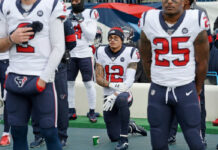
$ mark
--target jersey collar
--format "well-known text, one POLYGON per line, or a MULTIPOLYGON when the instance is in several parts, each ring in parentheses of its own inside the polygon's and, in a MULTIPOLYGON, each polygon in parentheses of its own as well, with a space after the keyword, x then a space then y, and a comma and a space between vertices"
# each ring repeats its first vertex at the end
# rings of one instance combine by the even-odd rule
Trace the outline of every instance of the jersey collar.
POLYGON ((180 17, 178 21, 171 27, 168 26, 165 21, 163 15, 163 11, 160 11, 159 16, 160 23, 163 29, 170 35, 172 35, 177 29, 180 25, 184 19, 186 12, 185 10, 182 15, 180 17))
POLYGON ((22 15, 25 13, 26 13, 30 14, 39 3, 41 0, 36 0, 36 1, 33 5, 31 9, 29 11, 25 11, 22 7, 21 4, 21 0, 16 0, 16 4, 17 8, 22 15))
POLYGON ((113 61, 125 50, 126 46, 124 44, 121 49, 122 50, 117 51, 119 52, 113 53, 109 46, 106 46, 105 48, 105 52, 112 61, 113 61))

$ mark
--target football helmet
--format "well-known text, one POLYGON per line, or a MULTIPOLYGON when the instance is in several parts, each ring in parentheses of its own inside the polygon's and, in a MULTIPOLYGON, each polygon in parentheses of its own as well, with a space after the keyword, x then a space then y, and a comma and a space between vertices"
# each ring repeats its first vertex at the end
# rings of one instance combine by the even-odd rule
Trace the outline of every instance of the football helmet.
POLYGON ((134 36, 134 31, 131 27, 127 26, 123 26, 122 28, 124 35, 124 44, 126 44, 131 43, 134 36))

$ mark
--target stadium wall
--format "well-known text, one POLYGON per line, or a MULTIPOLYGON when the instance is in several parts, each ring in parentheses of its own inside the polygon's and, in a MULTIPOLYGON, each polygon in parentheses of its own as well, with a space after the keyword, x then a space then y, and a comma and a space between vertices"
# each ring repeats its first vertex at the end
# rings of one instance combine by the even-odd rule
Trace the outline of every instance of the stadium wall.
MULTIPOLYGON (((134 98, 133 103, 131 107, 131 117, 136 118, 147 118, 147 110, 148 92, 150 84, 146 83, 134 83, 133 87, 131 89, 134 98)), ((210 85, 205 85, 206 107, 207 112, 207 116, 206 120, 208 121, 212 121, 218 118, 218 86, 210 85)), ((86 90, 82 82, 78 81, 77 83, 76 81, 76 106, 78 115, 85 115, 88 111, 88 103, 87 99, 86 90)), ((96 85, 97 97, 97 104, 96 111, 101 113, 102 115, 103 95, 103 90, 100 86, 96 85)))

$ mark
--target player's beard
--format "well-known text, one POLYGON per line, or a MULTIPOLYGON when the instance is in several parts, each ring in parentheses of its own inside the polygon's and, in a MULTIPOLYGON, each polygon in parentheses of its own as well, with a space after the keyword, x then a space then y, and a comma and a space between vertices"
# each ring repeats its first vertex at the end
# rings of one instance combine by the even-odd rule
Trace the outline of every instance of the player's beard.
POLYGON ((77 4, 72 4, 72 11, 75 13, 81 13, 84 9, 84 0, 81 0, 81 2, 77 4))

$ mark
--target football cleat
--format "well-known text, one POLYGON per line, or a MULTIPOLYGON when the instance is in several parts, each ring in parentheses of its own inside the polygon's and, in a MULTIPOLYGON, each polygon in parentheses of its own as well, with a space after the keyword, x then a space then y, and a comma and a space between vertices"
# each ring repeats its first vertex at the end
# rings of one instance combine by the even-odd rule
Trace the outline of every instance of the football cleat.
POLYGON ((88 117, 90 121, 90 122, 95 123, 97 122, 97 118, 96 113, 91 114, 90 112, 88 116, 88 117))
POLYGON ((206 148, 207 146, 207 141, 205 137, 202 138, 202 143, 203 143, 206 148))
POLYGON ((120 137, 120 140, 119 138, 118 144, 115 148, 115 150, 127 150, 128 148, 128 138, 126 137, 120 137))
POLYGON ((68 119, 71 120, 76 120, 77 118, 76 109, 74 108, 69 108, 68 119))
POLYGON ((217 143, 216 149, 218 150, 218 145, 217 143))
POLYGON ((10 135, 5 135, 1 137, 0 142, 0 146, 6 146, 10 145, 10 135))
POLYGON ((67 141, 64 139, 63 138, 60 142, 62 147, 63 148, 67 146, 67 141))
POLYGON ((136 134, 141 134, 143 136, 147 136, 147 134, 146 130, 142 127, 138 125, 135 125, 137 124, 133 121, 130 121, 129 124, 129 133, 136 134))
POLYGON ((175 144, 176 142, 176 136, 172 136, 168 138, 168 144, 171 145, 175 144))
POLYGON ((34 139, 36 140, 30 143, 30 148, 36 148, 41 146, 45 144, 45 139, 41 137, 37 138, 34 139))

